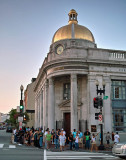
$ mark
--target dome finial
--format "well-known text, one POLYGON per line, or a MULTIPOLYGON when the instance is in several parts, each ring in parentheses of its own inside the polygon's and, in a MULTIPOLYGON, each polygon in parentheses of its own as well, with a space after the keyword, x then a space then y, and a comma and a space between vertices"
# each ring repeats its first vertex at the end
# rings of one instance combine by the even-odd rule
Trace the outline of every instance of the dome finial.
POLYGON ((77 15, 78 15, 76 11, 73 9, 71 9, 68 15, 69 15, 69 22, 68 20, 69 24, 73 23, 77 24, 78 23, 77 19, 77 15))

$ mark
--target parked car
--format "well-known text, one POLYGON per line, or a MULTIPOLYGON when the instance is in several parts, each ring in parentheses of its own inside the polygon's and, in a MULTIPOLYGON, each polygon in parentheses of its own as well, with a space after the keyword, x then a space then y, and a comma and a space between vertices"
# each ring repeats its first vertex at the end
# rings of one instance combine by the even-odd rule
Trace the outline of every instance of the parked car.
POLYGON ((3 130, 4 129, 3 126, 0 126, 0 130, 3 130))
POLYGON ((6 132, 8 132, 12 133, 12 128, 13 127, 9 126, 6 128, 6 132))
POLYGON ((3 126, 3 129, 6 129, 6 126, 3 126))
POLYGON ((126 142, 121 142, 114 144, 114 145, 112 149, 112 153, 115 155, 120 157, 121 158, 126 158, 126 142))

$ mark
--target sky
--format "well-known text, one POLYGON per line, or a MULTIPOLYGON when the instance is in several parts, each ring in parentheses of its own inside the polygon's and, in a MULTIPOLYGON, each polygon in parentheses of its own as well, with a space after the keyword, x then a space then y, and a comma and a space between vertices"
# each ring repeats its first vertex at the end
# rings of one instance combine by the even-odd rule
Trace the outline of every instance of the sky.
POLYGON ((25 90, 29 83, 31 83, 31 79, 37 77, 40 68, 49 50, 54 33, 61 27, 68 24, 68 14, 71 9, 75 9, 78 14, 78 24, 82 25, 88 28, 93 34, 98 48, 121 50, 126 51, 126 0, 0 0, 0 112, 4 113, 8 113, 12 108, 16 108, 20 103, 21 94, 20 90, 20 86, 23 85, 25 90))

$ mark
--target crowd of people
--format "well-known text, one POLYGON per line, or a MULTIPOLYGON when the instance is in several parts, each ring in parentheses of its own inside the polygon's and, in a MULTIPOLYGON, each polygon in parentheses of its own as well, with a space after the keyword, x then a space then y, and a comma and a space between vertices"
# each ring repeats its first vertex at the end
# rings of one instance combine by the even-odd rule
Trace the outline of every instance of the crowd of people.
MULTIPOLYGON (((14 143, 16 143, 20 145, 24 144, 28 146, 33 146, 41 148, 45 148, 48 150, 53 147, 57 148, 55 149, 60 149, 60 151, 63 151, 65 146, 68 145, 70 150, 79 150, 79 148, 84 148, 87 150, 96 150, 97 152, 96 138, 99 134, 99 138, 98 138, 100 141, 100 133, 96 134, 91 134, 88 129, 83 133, 80 131, 76 131, 76 129, 74 129, 69 135, 63 130, 65 129, 57 129, 55 132, 53 128, 51 132, 48 127, 45 132, 41 127, 35 130, 32 126, 32 128, 25 128, 25 127, 20 130, 17 130, 16 127, 13 131, 14 143)), ((119 136, 117 132, 114 136, 114 133, 110 134, 108 131, 105 137, 106 141, 106 146, 109 147, 110 147, 110 140, 114 141, 112 142, 114 143, 118 143, 119 141, 119 136)))

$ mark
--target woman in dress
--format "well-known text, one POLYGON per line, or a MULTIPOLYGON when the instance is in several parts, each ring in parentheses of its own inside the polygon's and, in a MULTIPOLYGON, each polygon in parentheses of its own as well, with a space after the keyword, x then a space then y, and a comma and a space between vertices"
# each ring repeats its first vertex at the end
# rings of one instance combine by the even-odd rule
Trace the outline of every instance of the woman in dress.
POLYGON ((64 132, 61 132, 59 137, 60 145, 60 151, 64 150, 62 151, 64 151, 65 141, 66 143, 66 136, 62 133, 64 132))
POLYGON ((96 140, 96 136, 98 135, 93 134, 91 140, 91 145, 92 143, 91 148, 91 153, 94 148, 97 152, 96 140))

